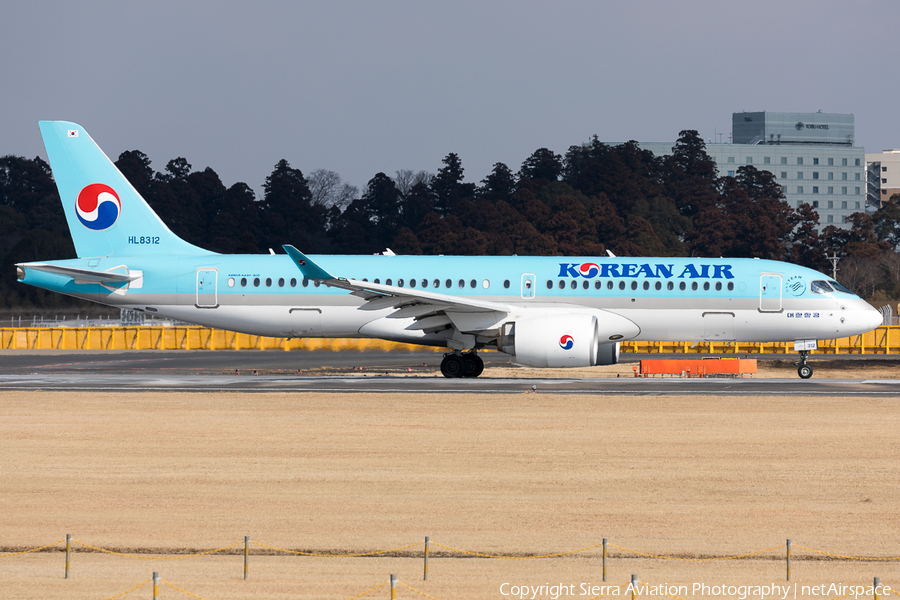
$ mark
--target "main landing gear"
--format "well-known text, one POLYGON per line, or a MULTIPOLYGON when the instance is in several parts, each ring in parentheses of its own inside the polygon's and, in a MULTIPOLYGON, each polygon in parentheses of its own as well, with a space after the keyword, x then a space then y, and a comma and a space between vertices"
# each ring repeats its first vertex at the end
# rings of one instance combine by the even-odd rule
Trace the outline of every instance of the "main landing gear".
POLYGON ((474 378, 480 376, 484 369, 484 362, 474 351, 466 353, 456 352, 445 354, 441 364, 441 371, 444 376, 448 378, 457 378, 461 377, 474 378))
POLYGON ((808 379, 812 376, 813 372, 812 367, 807 364, 809 352, 808 350, 800 350, 800 360, 798 364, 798 374, 801 379, 808 379))

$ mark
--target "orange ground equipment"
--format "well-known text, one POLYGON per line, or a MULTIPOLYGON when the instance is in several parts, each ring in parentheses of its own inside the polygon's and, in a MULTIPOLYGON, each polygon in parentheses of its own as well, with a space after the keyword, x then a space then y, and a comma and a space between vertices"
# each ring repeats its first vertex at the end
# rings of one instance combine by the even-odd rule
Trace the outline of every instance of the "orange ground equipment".
POLYGON ((728 376, 734 377, 757 373, 757 359, 727 358, 707 358, 705 359, 664 359, 640 360, 640 373, 642 377, 661 375, 669 375, 691 377, 728 376))

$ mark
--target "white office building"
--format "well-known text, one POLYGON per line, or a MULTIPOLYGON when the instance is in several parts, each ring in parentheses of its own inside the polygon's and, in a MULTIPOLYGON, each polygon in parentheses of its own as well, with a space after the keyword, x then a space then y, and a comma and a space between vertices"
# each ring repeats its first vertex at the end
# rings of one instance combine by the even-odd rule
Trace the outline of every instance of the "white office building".
MULTIPOLYGON (((821 229, 828 225, 848 228, 847 219, 852 213, 866 210, 867 188, 867 157, 863 148, 854 146, 854 118, 853 114, 745 112, 733 114, 732 143, 711 143, 706 146, 707 152, 716 163, 720 175, 734 176, 739 167, 749 165, 773 173, 791 207, 796 208, 803 203, 809 203, 818 211, 821 229)), ((659 155, 672 154, 673 142, 639 142, 640 147, 659 155)), ((900 176, 900 163, 896 173, 900 176)))

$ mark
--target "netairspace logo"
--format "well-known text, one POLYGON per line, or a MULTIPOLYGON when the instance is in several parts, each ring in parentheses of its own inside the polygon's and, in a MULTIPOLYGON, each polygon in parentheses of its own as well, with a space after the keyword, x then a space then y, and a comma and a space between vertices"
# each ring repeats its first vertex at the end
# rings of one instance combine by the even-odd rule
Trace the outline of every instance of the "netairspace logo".
POLYGON ((711 584, 700 582, 689 585, 656 585, 641 583, 618 586, 602 584, 587 583, 523 585, 506 582, 500 585, 499 593, 504 597, 533 600, 544 599, 557 600, 561 598, 606 596, 649 597, 723 597, 738 600, 796 600, 800 598, 826 598, 845 597, 855 600, 893 593, 891 587, 883 585, 849 585, 841 583, 824 583, 816 585, 781 584, 745 585, 711 584))

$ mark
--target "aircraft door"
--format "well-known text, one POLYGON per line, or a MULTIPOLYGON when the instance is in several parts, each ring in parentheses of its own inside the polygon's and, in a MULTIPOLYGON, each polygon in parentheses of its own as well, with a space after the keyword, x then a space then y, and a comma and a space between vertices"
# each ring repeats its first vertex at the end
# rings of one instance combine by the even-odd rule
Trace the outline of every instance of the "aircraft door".
POLYGON ((531 299, 535 297, 535 275, 527 273, 522 275, 521 286, 521 297, 525 299, 531 299))
POLYGON ((762 274, 760 278, 760 303, 759 312, 782 312, 782 275, 769 273, 767 274, 762 274))
POLYGON ((218 308, 217 295, 217 269, 201 268, 197 270, 196 305, 199 308, 218 308))

